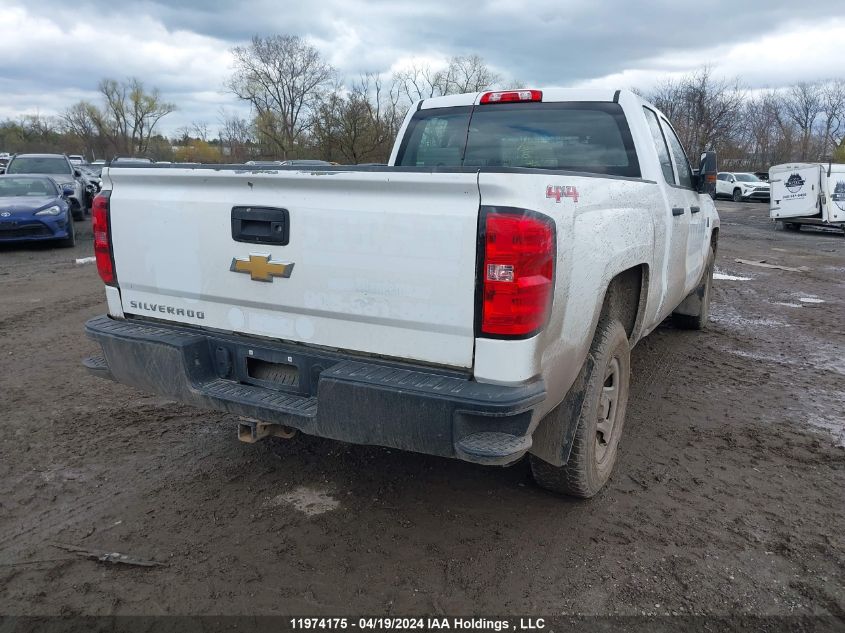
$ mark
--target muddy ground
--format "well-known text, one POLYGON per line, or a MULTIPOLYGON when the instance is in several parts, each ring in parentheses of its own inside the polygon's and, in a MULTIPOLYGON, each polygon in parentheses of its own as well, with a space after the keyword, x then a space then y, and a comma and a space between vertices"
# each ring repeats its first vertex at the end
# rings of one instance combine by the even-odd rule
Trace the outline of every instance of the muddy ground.
POLYGON ((77 248, 2 247, 0 258, 0 614, 356 614, 587 613, 824 614, 844 617, 845 603, 845 240, 841 234, 775 232, 763 204, 720 203, 723 225, 717 265, 720 274, 747 279, 717 279, 709 331, 691 334, 663 325, 634 350, 632 396, 618 467, 606 490, 590 502, 577 502, 550 495, 533 485, 525 462, 503 470, 374 447, 351 446, 309 437, 247 445, 237 442, 233 417, 176 404, 86 375, 79 359, 97 350, 81 333, 84 320, 105 311, 104 294, 93 265, 75 265, 72 259, 92 254, 89 219, 77 248), (59 548, 58 544, 96 551, 115 551, 166 565, 149 568, 108 565, 59 548), (797 273, 736 263, 737 257, 804 268, 797 273))

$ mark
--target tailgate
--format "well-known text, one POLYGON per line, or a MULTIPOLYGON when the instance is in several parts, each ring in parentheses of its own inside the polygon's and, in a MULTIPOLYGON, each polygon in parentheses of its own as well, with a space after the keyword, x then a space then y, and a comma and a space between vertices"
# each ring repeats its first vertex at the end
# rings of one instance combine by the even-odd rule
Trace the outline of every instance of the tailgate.
POLYGON ((819 202, 821 167, 815 164, 797 164, 793 165, 781 165, 774 167, 770 170, 770 217, 776 219, 796 217, 810 217, 819 213, 819 202))
POLYGON ((326 172, 140 168, 108 170, 112 185, 111 225, 115 264, 124 313, 289 341, 464 368, 472 367, 478 202, 477 174, 386 171, 344 171, 326 172), (287 233, 286 245, 242 241, 265 231, 277 236, 287 233), (238 238, 234 239, 233 215, 240 220, 238 238), (250 216, 256 208, 267 208, 268 212, 250 216))

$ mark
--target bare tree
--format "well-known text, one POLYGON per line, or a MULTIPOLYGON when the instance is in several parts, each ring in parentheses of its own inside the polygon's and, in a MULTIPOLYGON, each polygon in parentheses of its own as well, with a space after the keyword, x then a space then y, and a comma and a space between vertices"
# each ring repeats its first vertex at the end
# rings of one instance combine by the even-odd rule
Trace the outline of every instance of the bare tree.
POLYGON ((502 77, 490 69, 479 55, 457 56, 452 58, 440 78, 444 94, 457 94, 484 90, 500 82, 502 77))
POLYGON ((826 82, 821 89, 821 93, 825 119, 822 134, 822 141, 821 157, 830 157, 841 144, 845 130, 845 80, 839 79, 826 82))
POLYGON ((796 127, 799 134, 799 160, 806 160, 814 154, 813 135, 817 121, 824 111, 822 92, 819 84, 801 82, 789 88, 783 100, 783 109, 787 120, 796 127))
POLYGON ((441 86, 439 79, 439 73, 427 65, 414 65, 409 68, 396 73, 393 78, 397 92, 410 102, 442 95, 441 86))
POLYGON ((103 106, 99 107, 87 101, 81 101, 69 107, 61 117, 65 130, 83 140, 87 152, 101 152, 104 156, 108 150, 120 154, 147 154, 157 126, 162 118, 176 109, 175 105, 164 101, 156 88, 148 92, 140 80, 133 78, 123 82, 110 79, 103 79, 98 86, 103 99, 103 106))
POLYGON ((454 56, 448 62, 445 68, 436 71, 430 65, 416 65, 395 74, 393 79, 396 92, 410 102, 433 97, 485 90, 501 82, 501 76, 488 67, 483 59, 477 55, 454 56))
POLYGON ((84 148, 83 153, 94 157, 105 151, 103 140, 97 122, 98 116, 97 107, 87 101, 80 101, 67 109, 61 116, 62 125, 66 133, 79 139, 84 148))
POLYGON ((220 112, 220 127, 218 133, 220 139, 222 152, 229 159, 234 162, 242 162, 249 156, 250 148, 254 141, 251 122, 235 114, 229 114, 222 108, 220 112))
POLYGON ((775 91, 769 90, 752 96, 748 98, 739 117, 741 124, 738 129, 728 156, 735 159, 737 168, 755 170, 790 159, 793 134, 792 127, 782 125, 781 108, 781 96, 775 91))
POLYGON ((259 135, 265 140, 271 142, 282 156, 286 158, 310 127, 313 113, 335 74, 334 68, 322 59, 317 49, 296 36, 284 35, 274 35, 266 38, 255 36, 249 45, 235 47, 232 51, 235 62, 235 71, 226 84, 229 90, 239 98, 250 103, 255 111, 259 135))
POLYGON ((176 105, 162 101, 159 90, 155 88, 149 93, 145 91, 143 83, 133 77, 129 82, 129 100, 131 116, 130 120, 132 132, 131 137, 132 147, 144 155, 148 150, 150 139, 157 124, 162 118, 176 109, 176 105))
POLYGON ((329 160, 340 158, 349 163, 372 162, 383 162, 387 160, 394 137, 401 122, 402 115, 398 107, 399 94, 393 90, 386 90, 380 76, 374 73, 364 74, 347 92, 340 86, 328 96, 321 105, 315 120, 314 139, 318 144, 322 157, 329 160))
POLYGON ((715 79, 707 66, 678 80, 663 81, 649 96, 651 101, 667 115, 691 156, 697 156, 703 151, 714 148, 721 149, 729 146, 741 124, 741 114, 745 96, 737 80, 715 79))
MULTIPOLYGON (((89 104, 73 106, 71 110, 76 109, 76 115, 83 112, 97 129, 99 135, 106 140, 114 152, 128 154, 146 154, 156 127, 162 118, 176 110, 176 106, 163 100, 157 87, 148 93, 142 81, 136 78, 121 82, 111 79, 103 79, 99 85, 99 90, 104 100, 104 105, 101 109, 89 104)), ((67 112, 72 118, 75 112, 67 112)))
POLYGON ((44 117, 39 113, 23 116, 17 121, 8 120, 0 126, 0 142, 7 151, 42 151, 49 152, 64 151, 58 121, 50 117, 44 117))
POLYGON ((207 122, 203 121, 195 121, 191 123, 190 129, 194 137, 202 141, 207 143, 209 140, 209 126, 207 122))

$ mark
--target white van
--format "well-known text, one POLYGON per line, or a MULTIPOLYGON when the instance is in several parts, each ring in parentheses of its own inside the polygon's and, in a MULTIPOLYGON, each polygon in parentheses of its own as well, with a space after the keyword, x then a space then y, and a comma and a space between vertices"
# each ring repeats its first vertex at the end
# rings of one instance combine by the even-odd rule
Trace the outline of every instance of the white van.
POLYGON ((771 166, 769 173, 771 186, 770 217, 788 230, 799 230, 802 224, 845 229, 845 164, 819 163, 796 163, 771 166))

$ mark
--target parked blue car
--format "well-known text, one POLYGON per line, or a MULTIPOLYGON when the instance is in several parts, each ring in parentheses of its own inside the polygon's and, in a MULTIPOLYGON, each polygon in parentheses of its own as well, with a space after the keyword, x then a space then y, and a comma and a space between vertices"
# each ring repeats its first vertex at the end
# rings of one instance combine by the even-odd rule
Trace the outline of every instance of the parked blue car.
POLYGON ((0 243, 48 240, 56 240, 61 246, 70 247, 75 246, 75 232, 68 199, 74 192, 69 189, 63 191, 51 177, 43 175, 0 175, 0 243))

